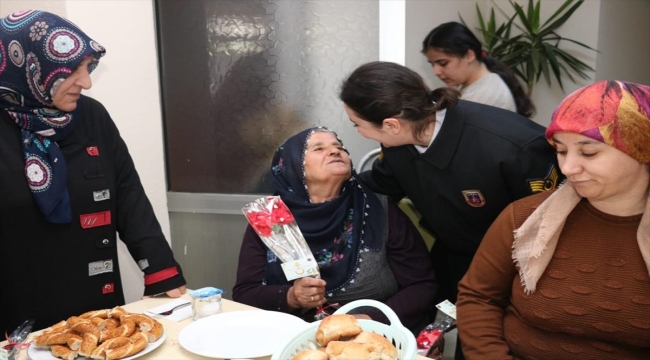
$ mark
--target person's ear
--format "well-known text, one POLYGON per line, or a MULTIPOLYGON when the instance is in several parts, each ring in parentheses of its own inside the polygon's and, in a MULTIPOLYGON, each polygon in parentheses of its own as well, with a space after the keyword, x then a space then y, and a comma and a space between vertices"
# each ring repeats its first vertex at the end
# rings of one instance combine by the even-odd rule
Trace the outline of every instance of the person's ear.
POLYGON ((464 56, 467 61, 471 63, 473 61, 476 59, 476 55, 474 51, 470 49, 469 49, 465 55, 466 56, 464 56))
POLYGON ((391 134, 394 135, 398 134, 401 130, 401 123, 399 119, 393 118, 386 118, 388 119, 384 119, 382 123, 382 127, 391 134))

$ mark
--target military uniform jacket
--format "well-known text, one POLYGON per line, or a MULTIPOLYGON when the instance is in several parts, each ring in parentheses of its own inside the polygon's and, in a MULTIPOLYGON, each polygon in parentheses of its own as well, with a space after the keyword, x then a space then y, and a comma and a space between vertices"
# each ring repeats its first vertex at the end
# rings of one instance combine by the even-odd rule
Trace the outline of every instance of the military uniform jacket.
POLYGON ((481 104, 461 100, 455 107, 448 109, 442 126, 437 136, 425 153, 421 154, 411 145, 387 148, 382 147, 382 152, 371 170, 360 174, 360 179, 376 192, 397 197, 408 196, 422 216, 421 224, 432 232, 438 241, 442 241, 450 250, 473 255, 486 231, 493 221, 510 202, 537 192, 555 188, 562 175, 558 171, 555 150, 545 139, 543 126, 513 112, 481 104))
POLYGON ((94 309, 108 308, 125 304, 117 256, 116 231, 144 273, 145 295, 155 294, 186 284, 181 271, 155 217, 151 204, 146 196, 126 146, 110 116, 101 104, 90 98, 82 97, 78 103, 82 110, 82 116, 71 135, 58 143, 68 166, 67 183, 73 216, 70 224, 55 224, 46 222, 33 200, 24 171, 25 161, 22 151, 20 129, 4 111, 0 111, 0 332, 11 331, 22 321, 30 318, 37 319, 35 329, 46 327, 72 316, 94 309))

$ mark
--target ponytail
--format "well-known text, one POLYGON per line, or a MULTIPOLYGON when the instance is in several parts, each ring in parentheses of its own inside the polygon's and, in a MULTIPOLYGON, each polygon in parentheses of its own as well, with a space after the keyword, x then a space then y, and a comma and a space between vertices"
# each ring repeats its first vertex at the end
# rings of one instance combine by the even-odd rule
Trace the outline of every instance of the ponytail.
POLYGON ((530 98, 528 97, 520 83, 516 77, 514 71, 504 63, 496 59, 489 56, 477 56, 477 59, 485 64, 487 68, 490 72, 498 74, 508 87, 514 98, 518 114, 531 118, 535 114, 536 110, 534 105, 530 98))
POLYGON ((460 98, 460 92, 452 88, 441 88, 430 91, 420 75, 404 66, 388 62, 371 62, 358 67, 342 84, 339 98, 362 119, 373 124, 378 128, 382 126, 384 119, 395 117, 409 122, 413 134, 417 138, 426 130, 431 122, 435 121, 435 112, 439 110, 454 107, 460 98))
POLYGON ((458 103, 460 96, 460 92, 454 88, 448 87, 442 87, 433 90, 429 92, 429 97, 430 101, 434 104, 433 112, 454 107, 458 103))

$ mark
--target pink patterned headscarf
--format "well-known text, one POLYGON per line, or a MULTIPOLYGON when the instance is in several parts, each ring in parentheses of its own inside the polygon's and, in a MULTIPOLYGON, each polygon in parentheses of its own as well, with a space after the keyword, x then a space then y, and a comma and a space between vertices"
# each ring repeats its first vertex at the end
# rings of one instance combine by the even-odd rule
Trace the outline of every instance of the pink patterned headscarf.
POLYGON ((546 131, 546 138, 554 147, 553 134, 559 131, 574 132, 604 143, 620 150, 641 163, 650 164, 650 86, 620 81, 600 81, 576 91, 563 100, 553 114, 551 123, 546 131))

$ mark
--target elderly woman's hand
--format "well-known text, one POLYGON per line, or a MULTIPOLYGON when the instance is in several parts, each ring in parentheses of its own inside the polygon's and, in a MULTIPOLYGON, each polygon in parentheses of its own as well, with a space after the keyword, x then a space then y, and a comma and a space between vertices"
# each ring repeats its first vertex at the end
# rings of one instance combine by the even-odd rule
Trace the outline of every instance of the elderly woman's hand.
POLYGON ((323 304, 327 301, 325 297, 325 289, 326 283, 324 280, 310 277, 306 277, 295 280, 292 287, 287 291, 287 299, 289 307, 293 309, 304 308, 315 308, 323 304))

